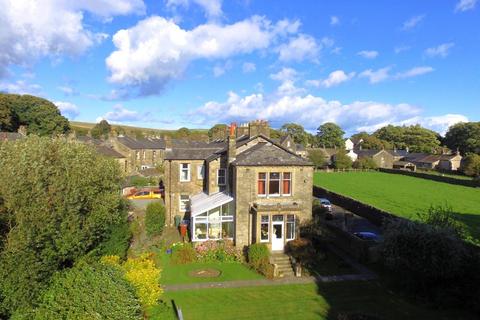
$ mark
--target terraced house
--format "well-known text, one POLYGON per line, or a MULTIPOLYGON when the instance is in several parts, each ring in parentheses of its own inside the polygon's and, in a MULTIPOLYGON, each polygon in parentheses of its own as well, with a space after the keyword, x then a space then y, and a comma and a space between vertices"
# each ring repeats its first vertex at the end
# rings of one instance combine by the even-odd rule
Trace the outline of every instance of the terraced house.
POLYGON ((239 131, 234 123, 230 127, 228 139, 214 141, 209 143, 187 142, 183 145, 175 144, 172 149, 167 146, 164 165, 165 171, 167 222, 172 225, 177 215, 189 221, 192 242, 222 239, 232 239, 236 245, 241 247, 258 242, 266 243, 272 251, 283 250, 286 242, 297 237, 299 224, 311 217, 313 167, 310 162, 269 138, 268 123, 256 121, 249 124, 248 131, 243 125, 239 131))

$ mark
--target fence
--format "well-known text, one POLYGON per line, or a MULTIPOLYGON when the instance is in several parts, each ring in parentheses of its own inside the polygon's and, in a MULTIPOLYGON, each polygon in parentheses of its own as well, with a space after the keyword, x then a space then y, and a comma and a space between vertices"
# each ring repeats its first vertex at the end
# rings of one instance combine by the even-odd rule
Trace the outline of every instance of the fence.
POLYGON ((416 177, 419 178, 431 180, 435 181, 470 187, 478 187, 480 186, 477 182, 473 180, 459 179, 451 177, 437 175, 419 172, 415 172, 403 170, 380 168, 379 171, 382 172, 394 174, 398 174, 416 177))

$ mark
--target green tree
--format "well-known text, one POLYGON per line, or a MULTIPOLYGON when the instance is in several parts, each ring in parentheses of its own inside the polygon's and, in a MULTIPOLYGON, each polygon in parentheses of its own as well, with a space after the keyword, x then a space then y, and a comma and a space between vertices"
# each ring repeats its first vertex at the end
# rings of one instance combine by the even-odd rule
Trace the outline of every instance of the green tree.
POLYGON ((208 135, 209 139, 220 138, 225 138, 227 133, 228 126, 225 124, 215 124, 213 127, 208 130, 208 135))
POLYGON ((340 149, 335 156, 335 158, 333 163, 335 168, 338 169, 347 169, 352 167, 352 159, 349 157, 344 149, 340 149))
POLYGON ((468 153, 480 153, 480 122, 468 122, 466 123, 458 123, 450 127, 445 136, 444 142, 446 146, 453 150, 458 150, 464 155, 468 153))
POLYGON ((97 246, 109 233, 110 228, 124 220, 126 215, 125 204, 118 192, 122 179, 121 169, 115 161, 101 156, 89 145, 69 142, 65 139, 41 138, 34 136, 28 138, 0 145, 0 181, 9 181, 0 185, 0 198, 3 199, 5 209, 11 213, 10 224, 7 235, 8 239, 0 255, 0 308, 6 314, 29 309, 36 304, 39 294, 47 285, 52 274, 56 271, 73 265, 77 259, 97 246))
POLYGON ((353 164, 352 166, 357 169, 374 169, 378 168, 377 164, 375 162, 372 158, 368 157, 364 157, 364 158, 357 159, 353 164))
POLYGON ((394 146, 399 149, 409 148, 411 152, 417 152, 434 153, 439 151, 440 147, 440 136, 434 131, 424 128, 419 125, 405 126, 397 126, 389 125, 374 132, 374 136, 379 139, 388 142, 392 147, 394 146))
POLYGON ((111 131, 111 126, 108 122, 107 120, 102 120, 94 126, 91 130, 91 136, 97 139, 103 138, 106 139, 110 133, 111 131))
POLYGON ((301 125, 294 123, 285 123, 280 129, 280 131, 284 133, 284 135, 290 135, 296 144, 301 144, 305 146, 306 146, 308 142, 308 135, 307 133, 301 125))
POLYGON ((318 149, 313 149, 308 151, 308 157, 313 164, 314 164, 316 168, 320 168, 326 166, 328 163, 328 155, 325 154, 322 150, 318 149))
POLYGON ((118 268, 104 264, 96 263, 89 264, 82 262, 73 268, 56 274, 48 288, 41 296, 39 307, 35 310, 33 319, 99 319, 138 320, 143 319, 140 304, 133 287, 124 277, 123 272, 118 268))
POLYGON ((183 128, 178 129, 176 133, 176 136, 179 138, 186 138, 190 136, 191 134, 191 130, 185 127, 181 127, 183 128))
POLYGON ((61 115, 57 107, 52 103, 45 99, 29 95, 3 94, 0 93, 0 104, 3 110, 10 109, 19 122, 13 121, 12 130, 16 130, 19 125, 26 125, 28 133, 36 134, 41 136, 46 135, 54 135, 67 133, 70 129, 69 123, 67 119, 61 115))
POLYGON ((270 128, 270 138, 275 139, 280 139, 282 136, 283 135, 281 131, 280 133, 280 130, 275 130, 277 129, 270 128))
POLYGON ((148 204, 147 209, 146 207, 145 223, 147 234, 150 236, 157 235, 161 234, 165 225, 165 208, 161 202, 153 202, 148 204))
POLYGON ((377 150, 386 149, 393 149, 393 146, 388 142, 380 139, 373 135, 370 135, 366 132, 362 132, 355 134, 350 138, 359 140, 362 139, 363 141, 361 144, 362 148, 365 149, 377 150))
POLYGON ((462 170, 466 175, 470 176, 479 177, 480 175, 480 155, 471 153, 467 155, 464 159, 463 163, 462 170))
POLYGON ((6 101, 6 99, 2 99, 1 95, 0 98, 0 131, 5 131, 9 132, 14 131, 18 128, 19 124, 18 123, 18 119, 16 115, 10 107, 6 101))
POLYGON ((317 138, 316 144, 320 147, 332 148, 335 147, 342 147, 345 145, 343 137, 345 133, 339 126, 334 123, 329 122, 325 123, 318 127, 317 138))

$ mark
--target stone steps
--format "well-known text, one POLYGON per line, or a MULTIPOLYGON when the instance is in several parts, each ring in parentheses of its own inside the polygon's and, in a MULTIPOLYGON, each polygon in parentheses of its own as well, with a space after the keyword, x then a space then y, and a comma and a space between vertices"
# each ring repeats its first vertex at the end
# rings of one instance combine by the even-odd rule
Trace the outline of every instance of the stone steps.
POLYGON ((282 278, 283 277, 293 277, 294 273, 290 257, 282 253, 276 253, 271 255, 272 263, 277 266, 278 276, 278 277, 282 278))

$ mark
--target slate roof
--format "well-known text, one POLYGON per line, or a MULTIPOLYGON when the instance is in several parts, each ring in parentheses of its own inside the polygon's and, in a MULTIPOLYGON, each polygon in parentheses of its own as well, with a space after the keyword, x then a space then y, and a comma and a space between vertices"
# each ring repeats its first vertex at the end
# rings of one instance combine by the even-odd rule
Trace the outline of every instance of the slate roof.
POLYGON ((113 149, 109 147, 101 145, 96 145, 95 147, 98 153, 108 157, 117 158, 121 159, 122 158, 126 158, 126 157, 113 149))
POLYGON ((407 156, 410 153, 406 150, 386 150, 395 157, 402 157, 402 158, 407 156))
POLYGON ((144 138, 136 139, 126 136, 119 136, 118 139, 119 143, 120 143, 129 148, 132 149, 136 150, 141 149, 165 149, 165 142, 163 139, 149 138, 144 138))
POLYGON ((204 148, 182 148, 176 149, 168 150, 165 155, 165 160, 205 160, 214 154, 218 149, 204 148))
POLYGON ((14 141, 20 139, 22 139, 24 136, 22 134, 15 132, 0 132, 0 141, 14 141))
POLYGON ((265 166, 283 166, 287 165, 302 166, 311 166, 312 164, 308 161, 277 145, 275 145, 269 142, 260 142, 250 148, 237 155, 235 161, 231 164, 241 166, 256 166, 260 165, 265 166))
POLYGON ((383 150, 381 150, 363 149, 361 150, 357 150, 353 151, 358 155, 359 158, 369 157, 372 157, 376 155, 377 154, 383 150))
POLYGON ((76 139, 80 142, 85 143, 89 143, 97 145, 101 145, 103 142, 102 140, 86 136, 78 136, 76 139))

